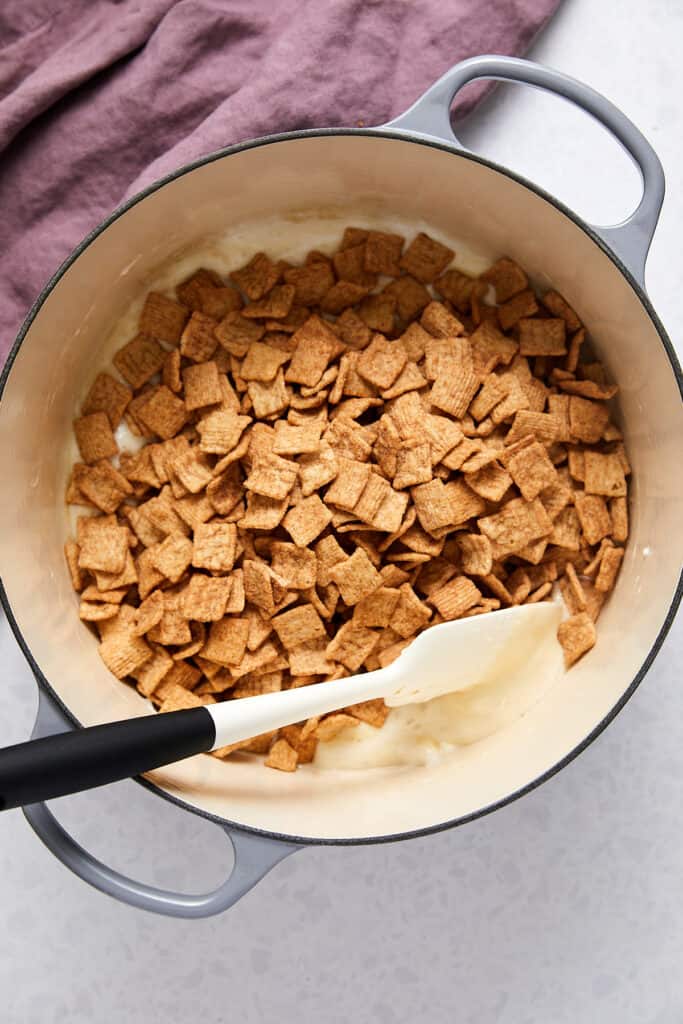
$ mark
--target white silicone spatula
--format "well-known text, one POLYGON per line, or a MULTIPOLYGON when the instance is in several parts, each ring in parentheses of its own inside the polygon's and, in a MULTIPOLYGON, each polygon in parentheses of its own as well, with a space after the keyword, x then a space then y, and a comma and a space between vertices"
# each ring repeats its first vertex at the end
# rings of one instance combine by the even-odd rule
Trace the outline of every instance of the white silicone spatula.
POLYGON ((0 750, 0 810, 46 800, 144 773, 194 754, 211 750, 371 699, 382 698, 391 706, 420 702, 489 681, 495 674, 504 676, 506 659, 512 656, 515 644, 535 630, 539 635, 556 628, 560 614, 557 606, 549 602, 516 607, 438 625, 421 633, 393 663, 381 669, 333 681, 169 713, 150 715, 34 740, 0 750))

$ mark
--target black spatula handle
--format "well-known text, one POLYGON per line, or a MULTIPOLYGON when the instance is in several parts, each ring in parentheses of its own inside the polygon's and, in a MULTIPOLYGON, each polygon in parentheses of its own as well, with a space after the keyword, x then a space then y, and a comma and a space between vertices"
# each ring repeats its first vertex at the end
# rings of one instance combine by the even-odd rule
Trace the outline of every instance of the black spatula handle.
POLYGON ((147 716, 78 730, 22 743, 0 750, 0 810, 22 806, 96 787, 146 772, 197 753, 211 750, 215 741, 215 728, 212 716, 203 706, 190 709, 147 716))

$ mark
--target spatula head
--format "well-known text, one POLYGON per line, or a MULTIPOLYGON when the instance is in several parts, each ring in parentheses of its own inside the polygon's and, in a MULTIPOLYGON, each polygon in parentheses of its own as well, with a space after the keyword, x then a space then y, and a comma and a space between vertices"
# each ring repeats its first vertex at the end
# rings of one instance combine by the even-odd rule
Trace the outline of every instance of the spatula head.
POLYGON ((518 668, 549 635, 555 633, 562 617, 562 607, 552 601, 514 607, 437 625, 423 632, 390 667, 396 681, 395 688, 384 697, 388 706, 417 703, 504 677, 507 672, 518 668))

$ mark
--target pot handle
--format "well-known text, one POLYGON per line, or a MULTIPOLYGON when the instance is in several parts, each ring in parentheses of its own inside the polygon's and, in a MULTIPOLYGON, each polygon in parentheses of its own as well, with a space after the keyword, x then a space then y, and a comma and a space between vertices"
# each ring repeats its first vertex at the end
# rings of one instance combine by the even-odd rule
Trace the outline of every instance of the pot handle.
MULTIPOLYGON (((134 880, 116 871, 91 855, 62 827, 45 803, 37 803, 23 808, 23 812, 33 830, 52 853, 67 867, 88 884, 124 903, 159 914, 181 918, 201 918, 218 914, 232 906, 278 863, 302 847, 222 826, 218 826, 228 837, 234 850, 234 865, 228 878, 216 890, 202 894, 184 894, 157 888, 134 880)), ((41 689, 39 693, 39 705, 32 739, 63 732, 73 727, 53 700, 41 689)))
POLYGON ((630 120, 609 100, 582 82, 555 70, 531 61, 495 55, 485 55, 466 60, 452 67, 406 111, 381 127, 407 131, 453 143, 464 149, 452 130, 450 118, 450 107, 457 92, 469 82, 479 79, 492 79, 523 83, 562 96, 590 114, 616 137, 637 166, 642 178, 643 191, 640 203, 632 215, 620 224, 608 226, 592 226, 593 230, 616 255, 640 284, 644 284, 644 272, 647 255, 658 220, 664 196, 665 180, 660 160, 649 142, 630 120))

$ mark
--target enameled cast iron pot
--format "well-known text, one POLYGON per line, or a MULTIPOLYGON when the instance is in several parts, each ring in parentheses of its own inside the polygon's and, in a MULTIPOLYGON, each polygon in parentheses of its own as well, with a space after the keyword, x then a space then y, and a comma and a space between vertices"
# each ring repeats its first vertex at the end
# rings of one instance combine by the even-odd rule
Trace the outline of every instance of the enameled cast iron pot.
POLYGON ((125 902, 172 916, 201 917, 225 910, 281 859, 309 843, 368 843, 407 838, 458 825, 504 805, 549 778, 595 738, 628 699, 647 671, 670 625, 681 596, 683 477, 678 467, 683 426, 681 372, 670 343, 643 290, 644 263, 664 195, 663 172, 654 150, 621 112, 589 88, 554 71, 520 60, 482 56, 451 68, 408 112, 381 128, 299 131, 232 146, 182 169, 129 201, 86 239, 47 284, 23 326, 3 374, 0 410, 0 478, 4 482, 0 521, 0 565, 5 611, 39 684, 40 702, 34 736, 118 719, 150 710, 143 698, 111 676, 100 661, 94 640, 78 619, 62 552, 67 527, 63 502, 67 440, 78 401, 92 377, 100 339, 161 263, 180 250, 189 251, 217 230, 274 217, 330 223, 330 243, 366 209, 389 227, 394 215, 471 243, 493 258, 506 253, 520 262, 540 285, 552 284, 577 308, 620 391, 624 432, 632 464, 631 533, 618 585, 600 619, 597 645, 561 686, 510 727, 437 765, 346 773, 265 771, 260 764, 225 764, 203 755, 153 773, 143 784, 188 811, 210 818, 232 839, 236 864, 228 880, 213 892, 196 897, 158 890, 124 877, 92 857, 65 832, 44 804, 24 809, 30 824, 52 852, 84 880, 125 902), (455 93, 468 82, 480 77, 516 81, 550 90, 584 108, 612 132, 635 160, 643 177, 643 197, 633 216, 617 227, 593 228, 536 186, 464 149, 452 133, 448 111, 455 93))

